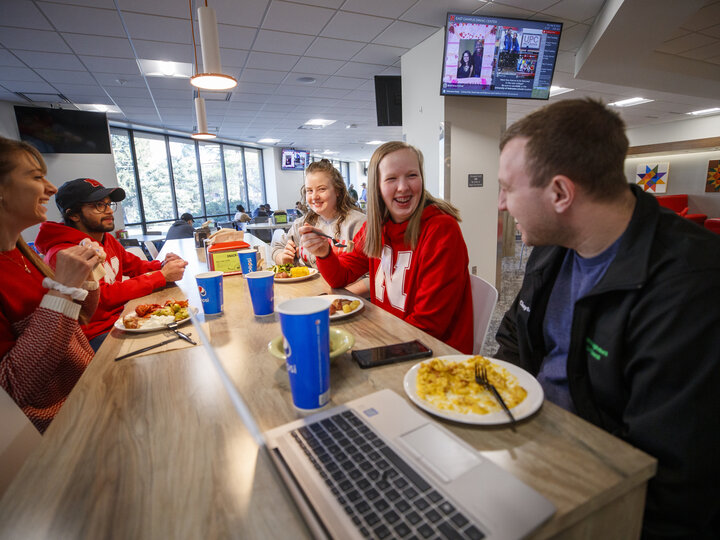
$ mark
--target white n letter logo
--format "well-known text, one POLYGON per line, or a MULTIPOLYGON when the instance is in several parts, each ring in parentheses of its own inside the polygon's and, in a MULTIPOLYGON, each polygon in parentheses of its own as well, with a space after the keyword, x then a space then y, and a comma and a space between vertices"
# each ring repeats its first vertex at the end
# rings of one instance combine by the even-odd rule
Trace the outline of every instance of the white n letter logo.
POLYGON ((406 273, 411 263, 412 255, 412 251, 404 251, 398 252, 397 260, 394 269, 392 269, 392 251, 390 247, 384 245, 380 264, 377 270, 375 278, 375 296, 378 301, 383 302, 385 290, 392 306, 402 311, 405 311, 406 297, 404 284, 406 277, 406 273))

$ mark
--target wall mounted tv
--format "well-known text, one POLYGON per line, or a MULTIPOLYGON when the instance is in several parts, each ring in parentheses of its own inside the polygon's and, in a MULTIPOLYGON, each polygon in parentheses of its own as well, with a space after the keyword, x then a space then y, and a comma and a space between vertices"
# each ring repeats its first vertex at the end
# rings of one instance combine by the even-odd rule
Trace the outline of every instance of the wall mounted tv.
POLYGON ((443 70, 440 95, 472 96, 535 99, 548 99, 558 52, 562 23, 488 16, 448 13, 446 23, 443 70))
POLYGON ((281 170, 297 170, 304 171, 309 163, 309 151, 304 151, 285 148, 287 149, 282 149, 281 160, 281 170))
POLYGON ((33 145, 42 153, 76 153, 107 154, 111 153, 111 147, 106 114, 74 110, 19 106, 14 106, 15 113, 21 140, 33 145))

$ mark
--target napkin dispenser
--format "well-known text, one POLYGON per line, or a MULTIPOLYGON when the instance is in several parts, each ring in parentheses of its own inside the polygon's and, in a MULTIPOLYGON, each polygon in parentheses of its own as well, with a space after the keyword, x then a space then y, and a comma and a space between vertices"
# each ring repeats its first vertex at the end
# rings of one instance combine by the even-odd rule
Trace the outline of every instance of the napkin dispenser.
POLYGON ((204 248, 204 240, 210 236, 210 229, 208 228, 202 227, 195 230, 194 234, 195 248, 204 248))
POLYGON ((216 243, 208 247, 207 252, 207 257, 208 269, 221 271, 227 275, 242 273, 238 255, 238 251, 252 247, 247 242, 241 241, 226 242, 216 243))

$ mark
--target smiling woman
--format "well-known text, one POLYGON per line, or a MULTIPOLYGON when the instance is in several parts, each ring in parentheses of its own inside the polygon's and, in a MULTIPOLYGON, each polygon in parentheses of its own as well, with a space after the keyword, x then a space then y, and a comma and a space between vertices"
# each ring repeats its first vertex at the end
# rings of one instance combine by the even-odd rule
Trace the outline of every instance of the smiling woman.
POLYGON ((0 273, 3 277, 3 286, 0 290, 0 384, 30 419, 41 433, 45 430, 93 356, 93 352, 78 323, 79 316, 90 317, 98 302, 97 282, 86 282, 92 269, 99 261, 96 245, 74 246, 58 253, 57 267, 54 272, 28 247, 20 235, 23 230, 46 220, 46 206, 50 198, 57 190, 45 177, 47 169, 42 157, 36 149, 26 144, 0 137, 0 273), (82 306, 74 301, 84 301, 82 306))

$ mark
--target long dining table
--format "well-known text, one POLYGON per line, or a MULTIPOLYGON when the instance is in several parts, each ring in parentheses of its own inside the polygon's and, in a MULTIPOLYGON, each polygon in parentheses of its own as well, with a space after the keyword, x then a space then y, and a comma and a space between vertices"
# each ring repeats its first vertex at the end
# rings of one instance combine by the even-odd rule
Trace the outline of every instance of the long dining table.
MULTIPOLYGON (((267 352, 268 342, 281 334, 278 317, 254 317, 245 280, 241 275, 224 276, 224 310, 222 315, 204 318, 194 275, 206 269, 203 250, 196 250, 192 239, 167 241, 159 257, 173 251, 189 262, 183 280, 127 305, 185 298, 196 308, 216 360, 201 345, 114 361, 129 335, 114 328, 0 503, 0 538, 307 538, 310 533, 246 416, 250 414, 262 432, 303 416, 293 406, 285 364, 267 352)), ((507 426, 485 427, 436 420, 491 460, 548 498, 558 508, 553 517, 534 532, 530 538, 638 538, 640 531, 647 483, 655 471, 655 459, 547 401, 534 416, 520 422, 514 431, 507 426)), ((354 335, 356 349, 420 339, 438 355, 457 354, 457 351, 367 301, 361 311, 334 323, 354 335)), ((347 352, 334 360, 331 369, 331 406, 386 388, 405 396, 402 379, 413 362, 360 370, 347 352)), ((275 304, 294 297, 345 292, 331 289, 319 274, 301 282, 275 283, 275 304)), ((198 334, 192 325, 185 325, 188 332, 198 334)), ((247 235, 252 245, 263 244, 247 235)), ((159 330, 157 342, 167 336, 159 330)))

